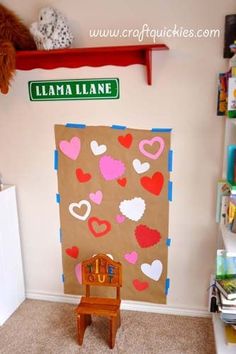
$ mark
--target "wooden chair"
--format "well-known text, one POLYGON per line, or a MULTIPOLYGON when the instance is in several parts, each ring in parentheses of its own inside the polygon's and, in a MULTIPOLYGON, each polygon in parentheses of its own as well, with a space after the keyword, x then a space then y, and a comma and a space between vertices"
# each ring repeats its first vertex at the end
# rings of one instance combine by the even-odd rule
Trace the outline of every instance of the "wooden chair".
POLYGON ((85 331, 87 326, 91 324, 91 315, 103 316, 109 318, 110 333, 109 334, 109 345, 111 349, 114 348, 117 329, 119 328, 121 323, 120 316, 120 288, 122 285, 122 268, 121 263, 113 261, 111 258, 103 254, 98 254, 89 259, 82 262, 82 284, 85 285, 86 293, 81 299, 80 303, 76 309, 77 317, 78 339, 79 345, 82 345, 85 331), (116 298, 94 297, 90 296, 90 286, 109 287, 116 287, 116 298))

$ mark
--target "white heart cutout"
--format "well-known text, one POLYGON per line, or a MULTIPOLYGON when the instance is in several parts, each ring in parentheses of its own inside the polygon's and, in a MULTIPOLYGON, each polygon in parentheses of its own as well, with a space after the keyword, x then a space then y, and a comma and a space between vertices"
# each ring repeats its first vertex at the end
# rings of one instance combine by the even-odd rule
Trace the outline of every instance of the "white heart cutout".
POLYGON ((156 281, 158 281, 162 273, 163 267, 163 266, 160 260, 154 260, 151 265, 147 263, 143 263, 141 266, 141 269, 144 274, 148 277, 156 281))
POLYGON ((144 213, 146 205, 145 206, 145 202, 142 198, 138 197, 136 197, 130 200, 124 200, 120 203, 119 208, 121 213, 125 216, 131 220, 136 221, 140 220, 142 217, 144 213))
POLYGON ((106 152, 107 148, 106 145, 99 145, 96 140, 92 140, 94 141, 91 141, 90 146, 92 151, 95 156, 101 155, 102 154, 105 152, 106 152))
POLYGON ((85 221, 88 217, 90 215, 91 209, 91 204, 86 200, 82 200, 78 203, 71 203, 69 206, 69 211, 72 216, 80 220, 85 221), (87 209, 83 215, 81 215, 74 211, 74 208, 76 208, 80 209, 82 206, 86 206, 87 208, 87 209))
POLYGON ((150 166, 151 165, 147 162, 141 163, 142 162, 138 159, 134 159, 133 162, 133 166, 136 172, 139 174, 143 173, 149 170, 150 166))

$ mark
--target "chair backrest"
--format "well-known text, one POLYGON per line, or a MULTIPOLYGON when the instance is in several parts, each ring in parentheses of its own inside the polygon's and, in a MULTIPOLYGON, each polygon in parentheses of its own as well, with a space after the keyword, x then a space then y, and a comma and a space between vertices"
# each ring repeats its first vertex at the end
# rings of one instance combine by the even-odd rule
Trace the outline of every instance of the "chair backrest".
POLYGON ((90 286, 99 286, 116 287, 116 295, 117 299, 120 299, 120 288, 122 285, 122 266, 120 262, 114 262, 111 258, 104 254, 97 254, 91 258, 86 260, 82 262, 82 284, 86 286, 86 297, 90 297, 90 286))

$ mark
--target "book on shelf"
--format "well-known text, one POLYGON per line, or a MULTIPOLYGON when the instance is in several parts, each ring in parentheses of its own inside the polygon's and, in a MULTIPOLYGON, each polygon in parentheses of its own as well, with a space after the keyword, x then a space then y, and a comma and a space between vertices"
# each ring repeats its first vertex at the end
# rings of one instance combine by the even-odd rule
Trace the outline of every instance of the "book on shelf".
MULTIPOLYGON (((218 297, 218 311, 221 312, 222 320, 227 323, 235 323, 236 325, 236 305, 224 305, 218 297)), ((230 301, 234 301, 232 300, 227 300, 230 301)), ((224 297, 223 294, 222 297, 224 297)))
POLYGON ((218 80, 218 86, 217 105, 217 116, 223 116, 227 114, 227 94, 228 78, 227 73, 219 73, 218 80))
POLYGON ((220 312, 220 319, 224 322, 228 324, 235 325, 236 323, 236 315, 234 313, 220 312))
POLYGON ((231 190, 236 184, 236 176, 234 175, 235 171, 235 165, 236 149, 236 145, 232 144, 227 146, 227 180, 230 184, 231 186, 231 190))
POLYGON ((233 221, 236 215, 236 197, 235 195, 233 196, 234 195, 230 196, 229 205, 228 218, 228 222, 231 224, 233 221))
POLYGON ((226 343, 230 345, 231 344, 236 345, 236 330, 232 327, 234 326, 229 325, 225 325, 225 335, 226 343))
POLYGON ((218 288, 216 288, 217 294, 217 302, 219 307, 223 310, 228 310, 233 309, 231 310, 236 310, 236 299, 229 300, 220 292, 218 288))
POLYGON ((236 116, 236 99, 235 95, 236 85, 236 78, 234 77, 230 77, 228 81, 228 105, 227 103, 228 117, 231 118, 235 118, 236 116))
POLYGON ((225 279, 216 279, 216 286, 221 293, 227 298, 225 299, 231 300, 236 299, 236 278, 227 278, 225 279))

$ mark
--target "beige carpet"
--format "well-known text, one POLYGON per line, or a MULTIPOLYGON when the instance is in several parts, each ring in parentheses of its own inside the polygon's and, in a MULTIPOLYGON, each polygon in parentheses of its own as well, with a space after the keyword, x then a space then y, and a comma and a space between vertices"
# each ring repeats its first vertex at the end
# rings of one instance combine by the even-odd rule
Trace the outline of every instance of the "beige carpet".
POLYGON ((91 354, 121 353, 136 354, 214 354, 215 350, 212 324, 210 318, 197 318, 168 315, 153 314, 140 312, 122 311, 122 323, 116 338, 116 345, 114 349, 110 350, 107 344, 108 332, 108 324, 105 318, 94 318, 92 325, 88 327, 85 334, 83 346, 78 346, 76 339, 76 325, 74 311, 75 305, 31 300, 26 300, 13 315, 0 329, 0 354, 26 354, 30 353, 39 354, 68 354, 72 353, 91 354))

